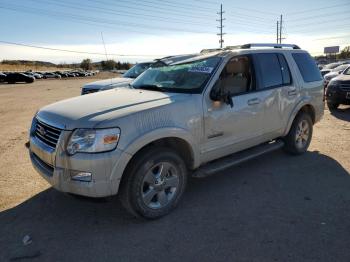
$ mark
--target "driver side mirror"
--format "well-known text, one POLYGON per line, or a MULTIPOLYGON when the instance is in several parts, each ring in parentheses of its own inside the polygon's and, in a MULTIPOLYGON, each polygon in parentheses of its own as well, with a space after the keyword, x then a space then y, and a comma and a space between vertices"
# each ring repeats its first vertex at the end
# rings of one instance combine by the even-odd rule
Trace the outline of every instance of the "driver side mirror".
POLYGON ((210 98, 212 99, 210 100, 223 102, 229 105, 230 105, 231 109, 234 105, 233 102, 232 95, 230 92, 226 91, 225 92, 221 86, 221 81, 219 78, 214 85, 210 93, 210 98))

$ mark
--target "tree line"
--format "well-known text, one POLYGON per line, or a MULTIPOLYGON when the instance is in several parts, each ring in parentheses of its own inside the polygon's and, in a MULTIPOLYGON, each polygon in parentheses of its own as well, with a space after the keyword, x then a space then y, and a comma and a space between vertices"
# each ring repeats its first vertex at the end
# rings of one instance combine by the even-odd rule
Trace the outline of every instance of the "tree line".
POLYGON ((127 62, 122 62, 113 60, 109 60, 98 62, 93 63, 91 59, 84 59, 80 64, 80 68, 84 69, 85 70, 99 69, 102 70, 126 70, 128 69, 133 65, 127 62))

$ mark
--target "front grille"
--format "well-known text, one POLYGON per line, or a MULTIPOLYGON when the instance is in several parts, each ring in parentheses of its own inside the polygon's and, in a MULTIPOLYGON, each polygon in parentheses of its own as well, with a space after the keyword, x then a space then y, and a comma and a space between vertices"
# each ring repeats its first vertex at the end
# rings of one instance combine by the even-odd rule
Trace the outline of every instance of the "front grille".
POLYGON ((97 89, 83 89, 82 91, 82 95, 84 95, 94 93, 100 91, 97 89))
POLYGON ((341 90, 346 91, 350 91, 350 84, 341 84, 340 87, 341 90))
POLYGON ((44 123, 42 121, 36 120, 35 133, 35 137, 47 145, 52 148, 56 148, 57 143, 62 130, 44 123))

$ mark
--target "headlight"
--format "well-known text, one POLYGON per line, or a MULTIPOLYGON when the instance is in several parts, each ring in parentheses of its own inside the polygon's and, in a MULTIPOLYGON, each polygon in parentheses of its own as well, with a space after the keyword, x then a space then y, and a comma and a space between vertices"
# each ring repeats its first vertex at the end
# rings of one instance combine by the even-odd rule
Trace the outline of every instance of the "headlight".
POLYGON ((67 146, 67 150, 68 154, 73 155, 78 152, 87 153, 94 153, 110 151, 115 149, 118 143, 120 135, 120 128, 110 128, 108 129, 76 129, 71 136, 67 146))

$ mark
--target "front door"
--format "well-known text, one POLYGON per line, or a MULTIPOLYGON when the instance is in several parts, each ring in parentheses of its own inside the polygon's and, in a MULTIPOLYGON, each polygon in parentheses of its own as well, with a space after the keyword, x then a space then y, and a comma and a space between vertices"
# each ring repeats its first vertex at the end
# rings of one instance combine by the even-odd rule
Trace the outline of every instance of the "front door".
POLYGON ((262 133, 261 121, 264 113, 263 103, 255 91, 255 76, 252 64, 252 60, 250 56, 240 56, 231 58, 220 74, 218 85, 220 89, 230 92, 232 96, 233 106, 222 102, 214 101, 207 99, 204 100, 204 128, 205 140, 201 149, 202 159, 204 162, 233 153, 260 143, 259 137, 262 133))

